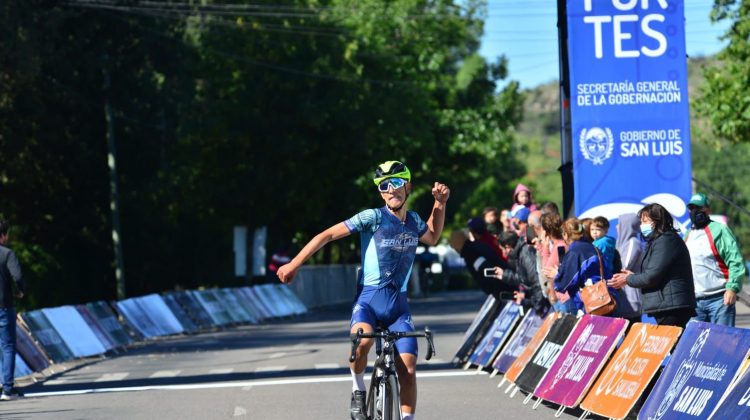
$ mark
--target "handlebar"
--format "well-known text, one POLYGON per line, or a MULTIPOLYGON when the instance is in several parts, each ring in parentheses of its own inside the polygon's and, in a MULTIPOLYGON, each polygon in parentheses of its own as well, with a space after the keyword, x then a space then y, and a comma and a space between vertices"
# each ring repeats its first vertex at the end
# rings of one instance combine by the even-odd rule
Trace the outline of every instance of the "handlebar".
POLYGON ((356 359, 356 350, 360 343, 362 338, 378 338, 383 339, 389 342, 394 342, 401 338, 412 337, 422 337, 426 338, 428 345, 427 353, 425 356, 425 360, 430 360, 436 353, 436 352, 433 340, 433 333, 427 326, 423 332, 408 332, 380 331, 365 333, 360 327, 356 334, 351 334, 350 337, 352 344, 349 361, 353 363, 356 359))

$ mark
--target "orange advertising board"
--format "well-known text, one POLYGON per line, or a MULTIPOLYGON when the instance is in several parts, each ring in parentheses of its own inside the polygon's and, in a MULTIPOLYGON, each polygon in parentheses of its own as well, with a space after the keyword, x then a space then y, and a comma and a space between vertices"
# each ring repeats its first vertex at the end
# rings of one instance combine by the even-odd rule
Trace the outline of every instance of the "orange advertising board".
POLYGON ((583 409, 602 416, 614 419, 624 419, 628 414, 651 380, 664 359, 673 347, 682 332, 682 328, 670 326, 662 326, 640 323, 635 323, 630 330, 614 356, 607 365, 581 404, 583 409))
POLYGON ((530 360, 542 342, 549 332, 555 320, 559 318, 559 313, 552 313, 547 316, 542 324, 528 344, 519 355, 505 374, 503 378, 513 384, 530 360))

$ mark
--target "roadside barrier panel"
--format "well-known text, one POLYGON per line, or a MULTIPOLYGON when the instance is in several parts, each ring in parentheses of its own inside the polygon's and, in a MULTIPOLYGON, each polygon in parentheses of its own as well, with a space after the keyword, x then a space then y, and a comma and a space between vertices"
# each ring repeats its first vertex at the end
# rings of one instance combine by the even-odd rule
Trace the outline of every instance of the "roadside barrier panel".
MULTIPOLYGON (((554 322, 561 317, 561 313, 553 312, 547 316, 542 324, 532 338, 511 365, 504 376, 503 382, 508 381, 512 384, 514 384, 542 343, 549 333, 554 322)), ((502 386, 502 381, 499 386, 502 386)))
POLYGON ((49 357, 34 339, 26 328, 21 322, 17 321, 16 324, 16 345, 17 351, 24 359, 29 367, 35 371, 40 372, 50 366, 50 361, 49 357))
POLYGON ((133 299, 140 306, 143 312, 147 314, 161 332, 159 335, 170 335, 183 333, 184 330, 181 324, 163 300, 159 294, 151 294, 133 299))
POLYGON ((238 288, 233 288, 229 289, 234 295, 238 302, 251 316, 254 320, 253 323, 257 323, 266 318, 264 314, 253 301, 249 297, 244 291, 245 287, 240 287, 238 288))
POLYGON ((162 331, 154 322, 136 301, 133 298, 115 302, 116 309, 117 309, 128 324, 135 330, 145 338, 153 338, 161 335, 162 331))
POLYGON ((299 315, 307 313, 308 309, 300 299, 288 285, 281 284, 277 284, 275 287, 280 291, 282 295, 286 296, 287 301, 289 302, 293 310, 295 315, 299 315))
POLYGON ((469 368, 471 364, 479 366, 479 370, 489 365, 495 358, 510 335, 521 316, 522 307, 514 302, 509 301, 505 305, 493 323, 487 331, 484 337, 466 364, 465 369, 469 368))
POLYGON ((166 293, 177 301, 190 317, 193 322, 201 329, 209 329, 218 326, 214 323, 213 319, 204 307, 190 291, 174 291, 166 293))
POLYGON ((217 289, 215 291, 216 296, 221 300, 228 309, 230 314, 237 323, 256 323, 257 321, 254 316, 245 309, 231 290, 227 288, 217 289))
POLYGON ((679 338, 683 328, 672 326, 659 326, 643 323, 635 323, 631 327, 624 340, 617 350, 614 356, 606 366, 581 404, 581 408, 588 412, 612 419, 622 419, 626 418, 679 338))
POLYGON ((542 342, 539 348, 523 370, 515 382, 516 386, 522 390, 529 393, 527 402, 533 394, 532 394, 547 372, 557 359, 561 352, 568 338, 579 321, 575 316, 568 314, 563 314, 559 319, 555 320, 549 332, 542 342))
POLYGON ((114 341, 91 313, 85 305, 76 305, 75 308, 92 331, 96 336, 99 341, 103 344, 106 350, 111 350, 119 345, 114 341))
POLYGON ((531 340, 546 318, 547 314, 541 317, 534 310, 530 310, 523 319, 509 340, 507 344, 493 363, 492 368, 493 368, 492 377, 498 373, 505 373, 531 340))
POLYGON ((723 326, 690 320, 669 361, 643 406, 638 417, 644 419, 658 418, 662 420, 691 418, 692 419, 707 419, 736 375, 750 348, 750 330, 723 326))
POLYGON ((499 312, 501 307, 501 302, 490 295, 488 295, 482 306, 467 330, 462 340, 462 343, 451 362, 456 366, 461 366, 465 364, 471 354, 472 354, 477 343, 482 338, 496 316, 499 312))
POLYGON ((257 285, 253 288, 256 292, 271 309, 275 317, 283 317, 291 315, 293 312, 282 299, 276 289, 270 284, 257 285))
POLYGON ((719 420, 728 419, 745 419, 750 418, 750 370, 745 369, 739 379, 735 384, 724 396, 710 418, 719 420))
POLYGON ((116 342, 119 347, 125 347, 133 343, 133 339, 129 333, 120 322, 115 313, 105 301, 97 301, 88 303, 85 305, 89 313, 95 317, 99 323, 113 340, 116 342))
POLYGON ((86 357, 105 353, 107 350, 104 345, 73 306, 63 306, 54 308, 46 308, 41 310, 72 352, 75 357, 86 357))
POLYGON ((215 294, 210 290, 203 290, 199 291, 189 291, 205 309, 212 319, 215 325, 224 326, 233 323, 233 320, 226 308, 217 298, 215 294))
POLYGON ((161 296, 164 302, 177 319, 181 325, 184 331, 188 333, 192 333, 197 332, 199 328, 191 318, 186 311, 178 302, 174 296, 170 294, 166 294, 161 296))
POLYGON ((14 378, 18 378, 30 375, 34 373, 33 371, 20 356, 19 354, 15 354, 15 361, 14 378))
POLYGON ((74 355, 60 336, 44 315, 40 309, 20 314, 21 319, 36 340, 42 347, 50 358, 56 363, 63 362, 74 358, 74 355))
POLYGON ((352 298, 356 293, 358 264, 348 264, 346 265, 309 265, 300 268, 294 280, 289 286, 308 308, 351 302, 352 298))
POLYGON ((577 407, 621 339, 628 325, 628 321, 621 318, 606 317, 586 314, 579 321, 574 330, 570 334, 558 356, 536 388, 534 393, 539 399, 553 402, 561 406, 560 413, 565 407, 570 408, 577 407))
POLYGON ((270 307, 264 299, 258 292, 257 288, 253 287, 243 287, 241 289, 246 296, 253 304, 262 314, 262 319, 274 318, 274 313, 270 307))

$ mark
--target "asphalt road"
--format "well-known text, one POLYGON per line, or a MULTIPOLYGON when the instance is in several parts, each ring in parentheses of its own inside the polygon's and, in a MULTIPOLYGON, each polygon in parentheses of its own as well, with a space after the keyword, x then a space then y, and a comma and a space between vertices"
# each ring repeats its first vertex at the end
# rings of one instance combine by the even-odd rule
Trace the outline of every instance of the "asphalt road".
MULTIPOLYGON (((292 419, 347 419, 351 381, 347 363, 349 307, 345 306, 316 311, 304 316, 261 325, 236 327, 194 335, 170 337, 149 342, 120 353, 54 367, 58 371, 33 384, 21 383, 27 395, 24 399, 0 403, 0 418, 5 419, 292 419)), ((496 387, 501 379, 454 368, 449 363, 459 346, 465 331, 484 300, 482 293, 449 293, 410 302, 417 328, 428 326, 435 332, 438 355, 427 363, 421 354, 418 369, 419 399, 417 413, 418 419, 554 419, 556 406, 541 406, 536 410, 522 403, 523 394, 511 399, 496 387)), ((567 410, 562 418, 575 418, 579 413, 567 410)), ((740 313, 737 320, 747 323, 748 313, 740 313)))

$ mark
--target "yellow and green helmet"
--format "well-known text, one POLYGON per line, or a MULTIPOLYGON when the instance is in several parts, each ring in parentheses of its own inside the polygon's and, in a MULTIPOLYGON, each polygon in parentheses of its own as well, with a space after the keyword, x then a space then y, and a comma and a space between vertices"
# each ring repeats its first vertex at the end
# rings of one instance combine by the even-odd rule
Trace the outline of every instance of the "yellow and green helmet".
POLYGON ((378 185, 385 180, 392 178, 400 178, 405 179, 408 183, 411 179, 411 174, 407 166, 399 161, 387 161, 377 166, 379 167, 375 170, 375 175, 373 180, 375 185, 378 185))

